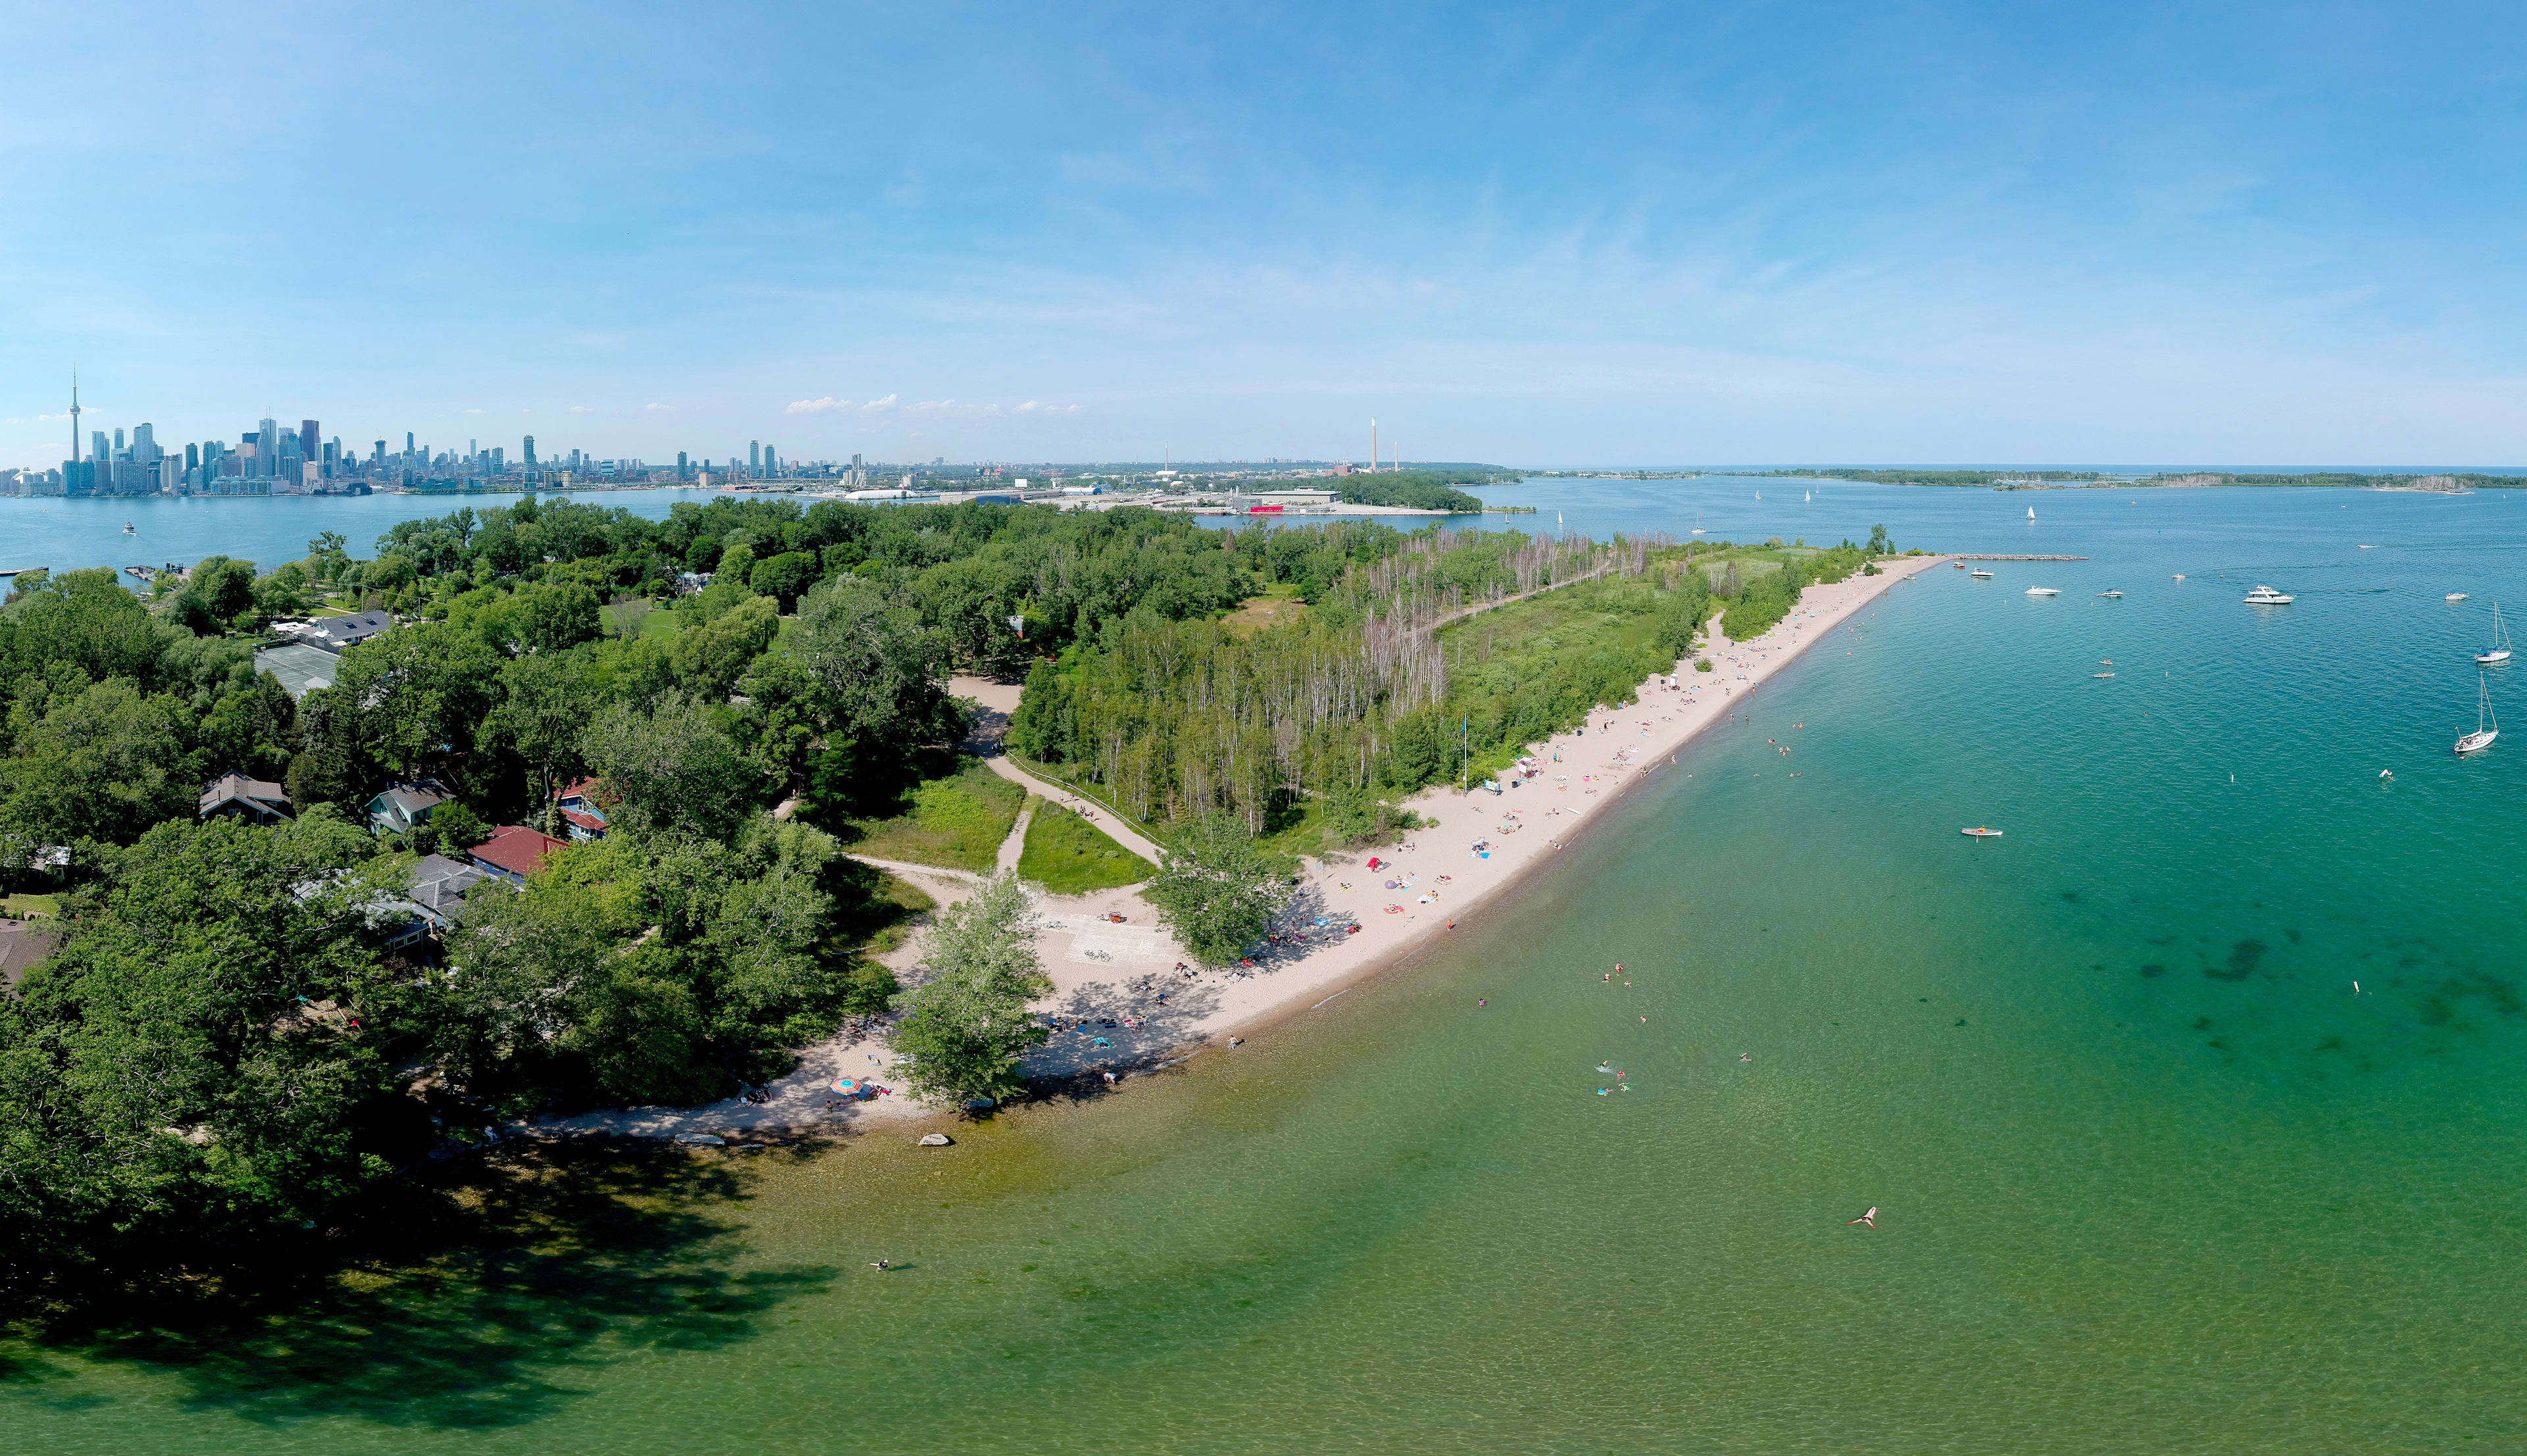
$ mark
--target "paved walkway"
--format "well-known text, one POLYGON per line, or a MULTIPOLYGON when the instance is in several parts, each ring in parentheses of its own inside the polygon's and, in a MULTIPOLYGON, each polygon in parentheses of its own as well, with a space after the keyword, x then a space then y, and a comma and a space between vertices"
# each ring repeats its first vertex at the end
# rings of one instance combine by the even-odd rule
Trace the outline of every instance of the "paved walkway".
POLYGON ((987 878, 976 873, 958 869, 881 859, 845 851, 845 857, 901 877, 933 877, 978 885, 984 882, 987 878))
MULTIPOLYGON (((1020 685, 979 678, 958 676, 950 679, 953 694, 979 702, 984 708, 962 749, 981 758, 995 774, 1074 811, 1115 842, 1157 867, 1162 859, 1159 847, 1145 836, 1117 823, 1114 814, 1082 798, 1075 791, 1029 774, 1012 763, 1004 752, 1003 738, 1020 696, 1020 685)), ((1005 859, 1005 867, 1014 867, 1014 856, 1005 859)), ((1005 843, 1004 855, 1012 854, 1005 843)))

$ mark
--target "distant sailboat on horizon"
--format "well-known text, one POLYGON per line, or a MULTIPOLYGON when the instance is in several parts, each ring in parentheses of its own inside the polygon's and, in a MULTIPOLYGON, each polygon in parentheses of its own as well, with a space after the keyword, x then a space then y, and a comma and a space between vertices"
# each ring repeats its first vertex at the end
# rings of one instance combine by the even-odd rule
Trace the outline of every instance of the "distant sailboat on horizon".
POLYGON ((2032 523, 2036 518, 2036 514, 2031 504, 2027 511, 2027 519, 2032 523))

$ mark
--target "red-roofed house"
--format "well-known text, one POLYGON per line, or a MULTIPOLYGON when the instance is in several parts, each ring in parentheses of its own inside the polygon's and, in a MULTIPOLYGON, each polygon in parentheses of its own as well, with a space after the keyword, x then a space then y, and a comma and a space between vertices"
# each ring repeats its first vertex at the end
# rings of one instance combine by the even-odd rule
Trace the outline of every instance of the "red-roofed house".
POLYGON ((555 806, 570 838, 577 842, 603 838, 608 828, 604 812, 597 797, 597 780, 585 778, 556 790, 555 806))
POLYGON ((565 842, 525 827, 503 826, 494 828, 490 836, 468 852, 469 859, 476 865, 520 884, 553 853, 566 847, 565 842))

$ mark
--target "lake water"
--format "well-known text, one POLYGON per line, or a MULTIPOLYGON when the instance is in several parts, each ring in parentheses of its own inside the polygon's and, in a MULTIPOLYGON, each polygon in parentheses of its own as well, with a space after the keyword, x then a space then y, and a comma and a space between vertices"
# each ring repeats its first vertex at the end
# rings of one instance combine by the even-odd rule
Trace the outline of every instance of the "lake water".
MULTIPOLYGON (((330 497, 0 498, 0 571, 41 567, 59 571, 135 565, 193 564, 214 553, 257 562, 266 571, 309 554, 309 542, 325 531, 340 531, 354 557, 373 556, 377 538, 400 521, 513 504, 521 497, 513 492, 461 495, 382 495, 330 497)), ((720 491, 669 488, 582 492, 569 498, 603 507, 623 507, 649 519, 663 519, 676 501, 719 499, 720 491)))
POLYGON ((657 1200, 676 1235, 547 1279, 490 1257, 454 1280, 106 1361, 58 1348, 16 1366, 8 1442, 45 1452, 2493 1452, 2527 1447, 2527 1412, 2508 1382, 2527 1350, 2527 1213, 2516 1193, 2527 1138, 2525 744, 2456 761, 2493 598, 2527 603, 2527 502, 2511 491, 2460 497, 2314 490, 1963 491, 1708 479, 1530 483, 1493 498, 1565 509, 1569 527, 1856 539, 1882 521, 1904 547, 2084 554, 2089 562, 1994 564, 1991 582, 1941 567, 1892 593, 1755 695, 1749 724, 1707 734, 1509 904, 1400 974, 1099 1103, 1020 1112, 925 1152, 892 1137, 795 1162, 735 1161, 727 1192, 657 1200), (2239 603, 2258 581, 2297 595, 2287 609, 2239 603))

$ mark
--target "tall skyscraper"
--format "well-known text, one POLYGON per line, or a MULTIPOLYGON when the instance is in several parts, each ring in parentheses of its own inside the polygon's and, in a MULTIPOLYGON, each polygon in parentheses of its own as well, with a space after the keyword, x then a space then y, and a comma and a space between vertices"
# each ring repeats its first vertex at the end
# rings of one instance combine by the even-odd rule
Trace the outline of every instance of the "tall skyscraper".
POLYGON ((415 452, 415 439, 413 431, 407 431, 406 442, 404 449, 404 453, 408 456, 415 452))
POLYGON ((689 474, 688 454, 684 451, 679 451, 677 457, 677 475, 680 479, 688 477, 689 474))
POLYGON ((535 438, 532 434, 524 435, 522 457, 525 468, 532 470, 537 466, 537 460, 535 438))
POLYGON ((749 441, 748 468, 750 472, 759 474, 761 469, 761 448, 759 442, 749 441))
POLYGON ((110 462, 113 453, 104 430, 91 430, 90 455, 92 461, 101 462, 110 462))
POLYGON ((319 422, 315 420, 302 420, 299 432, 301 457, 309 461, 316 461, 321 458, 319 422))

